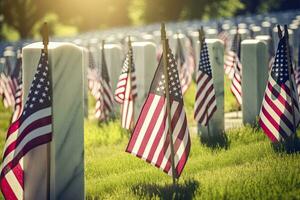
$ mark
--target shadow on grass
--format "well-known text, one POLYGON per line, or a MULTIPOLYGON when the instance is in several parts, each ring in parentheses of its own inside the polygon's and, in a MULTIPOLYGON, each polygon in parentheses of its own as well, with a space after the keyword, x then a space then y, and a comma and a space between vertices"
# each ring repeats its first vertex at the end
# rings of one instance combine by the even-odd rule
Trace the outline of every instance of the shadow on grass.
POLYGON ((200 142, 204 145, 210 148, 215 149, 219 148, 228 149, 230 145, 230 141, 228 139, 227 135, 224 133, 222 133, 222 134, 214 136, 202 137, 204 136, 200 135, 200 142))
POLYGON ((285 140, 286 141, 276 143, 272 143, 272 146, 275 152, 282 153, 292 154, 293 153, 299 153, 300 151, 300 139, 297 137, 290 137, 285 140))
POLYGON ((156 184, 142 184, 134 186, 132 188, 133 193, 141 198, 145 198, 173 199, 188 199, 186 200, 193 199, 193 198, 198 187, 199 187, 199 183, 198 182, 193 180, 188 180, 190 181, 186 181, 182 184, 177 184, 176 186, 170 185, 164 185, 164 186, 156 184))

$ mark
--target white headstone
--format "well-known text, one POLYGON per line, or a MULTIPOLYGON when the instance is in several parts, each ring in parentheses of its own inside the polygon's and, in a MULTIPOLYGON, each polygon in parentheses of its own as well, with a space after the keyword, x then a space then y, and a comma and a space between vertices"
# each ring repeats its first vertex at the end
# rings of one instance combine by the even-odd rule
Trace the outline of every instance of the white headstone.
MULTIPOLYGON (((25 199, 84 199, 84 162, 83 111, 83 86, 84 88, 83 78, 84 56, 83 49, 68 43, 49 43, 49 66, 51 70, 53 98, 52 128, 53 136, 51 143, 39 146, 28 153, 24 158, 25 182, 25 199), (50 198, 47 192, 48 184, 49 188, 50 198)), ((40 57, 41 51, 43 47, 42 43, 34 43, 23 48, 23 69, 24 91, 24 97, 27 97, 40 57)))

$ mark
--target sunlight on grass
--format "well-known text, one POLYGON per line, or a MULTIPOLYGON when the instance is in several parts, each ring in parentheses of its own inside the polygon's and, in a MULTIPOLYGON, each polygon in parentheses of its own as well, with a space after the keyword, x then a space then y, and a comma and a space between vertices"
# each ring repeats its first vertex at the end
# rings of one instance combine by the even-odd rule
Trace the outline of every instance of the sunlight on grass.
MULTIPOLYGON (((87 199, 212 199, 297 199, 300 195, 300 170, 299 166, 300 158, 300 153, 289 154, 275 151, 267 138, 261 130, 247 126, 227 131, 228 140, 227 149, 219 147, 213 148, 202 145, 196 134, 192 132, 191 137, 192 144, 190 155, 184 170, 175 189, 173 188, 171 177, 142 160, 125 152, 130 133, 122 129, 119 120, 112 121, 99 125, 96 120, 85 120, 84 128, 85 150, 85 190, 87 199)), ((3 107, 0 102, 0 149, 3 150, 4 143, 11 112, 3 107)), ((193 104, 195 92, 195 84, 193 83, 184 97, 185 105, 189 126, 193 125, 193 104)), ((94 100, 90 100, 90 109, 93 109, 94 100)), ((4 198, 0 194, 0 199, 4 198)))

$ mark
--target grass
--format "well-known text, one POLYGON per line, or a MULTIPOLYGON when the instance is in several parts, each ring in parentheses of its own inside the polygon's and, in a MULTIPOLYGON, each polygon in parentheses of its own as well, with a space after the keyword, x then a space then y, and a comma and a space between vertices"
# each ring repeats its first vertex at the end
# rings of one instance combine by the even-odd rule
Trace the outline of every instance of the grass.
POLYGON ((153 167, 141 160, 124 152, 128 141, 128 136, 126 132, 120 132, 118 128, 110 129, 109 137, 114 138, 110 141, 104 138, 102 142, 99 135, 103 134, 107 134, 107 127, 117 127, 120 121, 116 121, 102 127, 90 129, 95 122, 86 122, 89 132, 85 133, 86 167, 86 195, 88 199, 125 199, 147 199, 151 198, 160 199, 169 199, 173 197, 190 199, 194 197, 198 199, 295 199, 300 198, 300 170, 299 166, 300 158, 300 154, 287 154, 283 152, 275 152, 268 140, 262 132, 250 127, 245 127, 238 129, 227 131, 229 149, 216 148, 212 149, 201 144, 196 134, 192 134, 192 147, 189 159, 185 169, 179 181, 179 186, 174 193, 171 184, 171 178, 159 170, 153 167), (98 138, 97 142, 94 138, 98 138))
MULTIPOLYGON (((192 147, 188 161, 176 188, 171 185, 172 181, 170 177, 154 167, 124 151, 128 142, 129 133, 121 129, 119 120, 112 121, 99 127, 95 120, 85 120, 85 187, 87 199, 193 199, 300 199, 300 153, 289 154, 275 150, 265 135, 259 130, 248 126, 237 129, 233 129, 226 132, 228 139, 227 148, 211 148, 201 144, 196 133, 191 132, 192 147)), ((4 109, 0 102, 0 151, 2 151, 5 138, 5 134, 10 116, 10 112, 4 109)), ((192 85, 184 98, 190 127, 193 125, 192 112, 195 85, 192 85)))
POLYGON ((227 76, 224 76, 224 111, 225 113, 230 112, 236 111, 240 110, 240 106, 237 101, 233 94, 232 93, 230 89, 231 81, 227 76))

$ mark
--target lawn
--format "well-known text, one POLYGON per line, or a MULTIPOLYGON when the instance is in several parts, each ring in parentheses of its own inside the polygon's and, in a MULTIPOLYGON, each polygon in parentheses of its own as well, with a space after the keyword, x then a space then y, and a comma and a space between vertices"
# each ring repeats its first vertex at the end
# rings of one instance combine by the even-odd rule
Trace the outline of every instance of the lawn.
MULTIPOLYGON (((161 171, 141 160, 129 154, 124 152, 130 133, 121 129, 118 120, 99 126, 95 120, 85 120, 85 187, 87 199, 183 199, 300 199, 300 153, 288 154, 282 151, 275 151, 267 138, 260 130, 250 127, 244 127, 227 131, 228 143, 225 148, 212 148, 201 144, 196 133, 191 131, 192 146, 189 159, 176 187, 172 188, 172 179, 161 171)), ((4 110, 0 102, 0 148, 2 152, 7 127, 11 112, 4 110)), ((193 120, 193 99, 196 85, 192 85, 185 97, 185 105, 188 117, 188 122, 190 127, 196 124, 193 120)), ((234 106, 228 110, 235 109, 234 106)))

